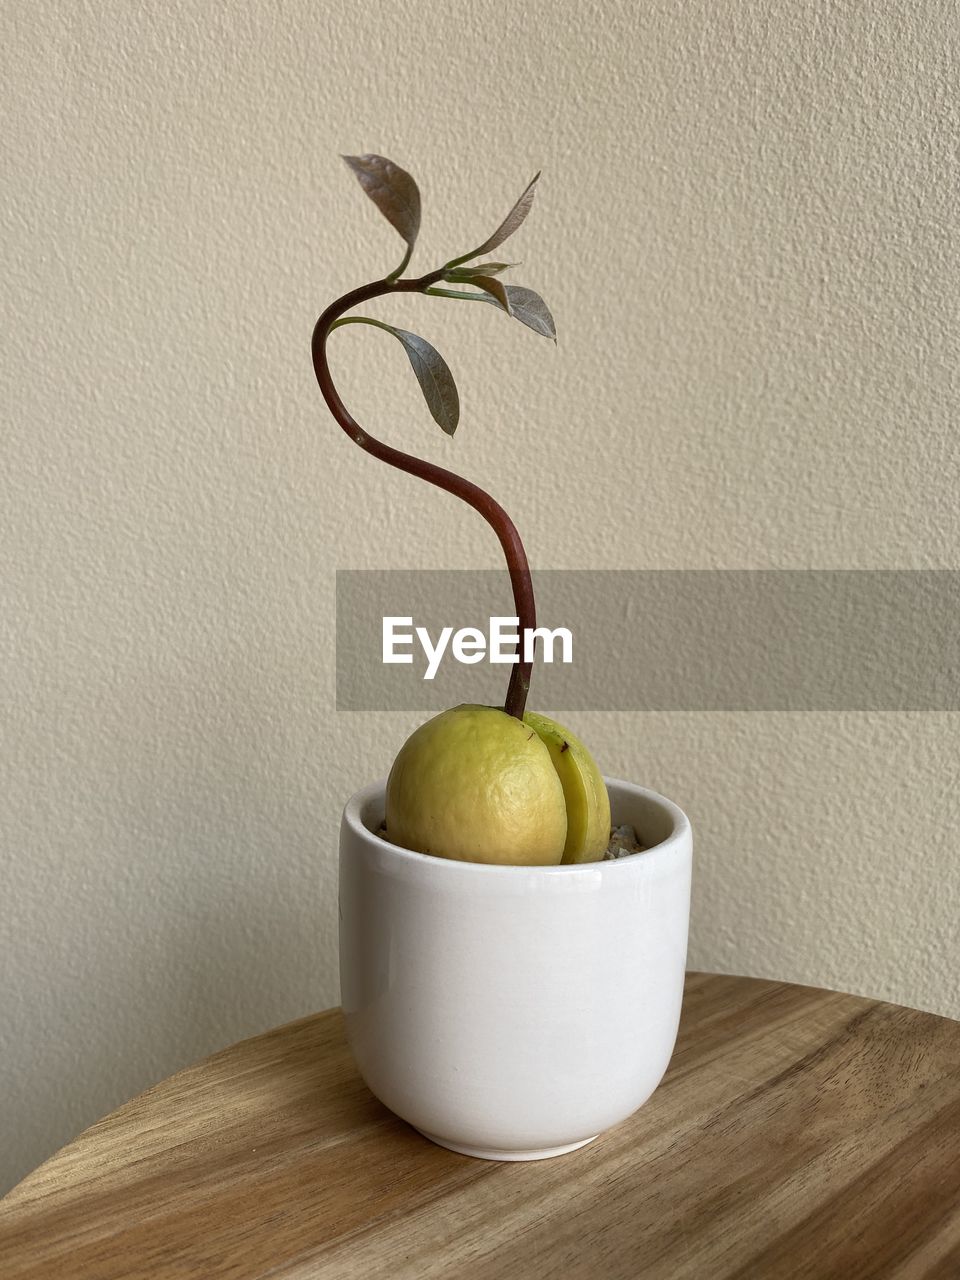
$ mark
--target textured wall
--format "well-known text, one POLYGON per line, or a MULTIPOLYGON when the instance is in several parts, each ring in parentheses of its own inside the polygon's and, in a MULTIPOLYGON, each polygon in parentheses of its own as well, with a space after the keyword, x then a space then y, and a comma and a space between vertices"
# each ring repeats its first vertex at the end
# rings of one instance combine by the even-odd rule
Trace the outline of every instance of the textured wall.
MULTIPOLYGON (((390 300, 371 310, 437 340, 461 381, 464 426, 450 442, 425 417, 402 353, 380 334, 353 328, 335 336, 335 373, 360 419, 490 485, 523 527, 532 561, 543 567, 958 567, 958 59, 955 15, 943 4, 594 3, 471 3, 77 4, 8 0, 0 8, 3 100, 0 586, 0 946, 1 1183, 7 1183, 130 1093, 219 1045, 336 1001, 335 843, 340 805, 357 784, 383 772, 416 717, 333 712, 333 572, 336 566, 496 566, 493 537, 455 502, 362 458, 324 415, 307 352, 314 316, 335 294, 397 265, 399 243, 337 158, 338 151, 381 151, 411 169, 424 190, 423 269, 467 249, 492 228, 535 169, 546 171, 534 215, 514 243, 528 282, 551 301, 562 337, 557 351, 490 309, 422 299, 390 300)), ((657 786, 688 808, 698 836, 693 964, 835 986, 958 1015, 957 715, 588 715, 577 721, 607 771, 657 786)))

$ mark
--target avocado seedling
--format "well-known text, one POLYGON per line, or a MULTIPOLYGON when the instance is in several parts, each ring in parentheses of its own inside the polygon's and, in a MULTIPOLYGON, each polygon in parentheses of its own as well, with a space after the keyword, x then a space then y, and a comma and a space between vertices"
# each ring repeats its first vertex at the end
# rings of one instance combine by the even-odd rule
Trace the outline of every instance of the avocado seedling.
MULTIPOLYGON (((392 843, 418 852, 466 861, 527 865, 589 862, 604 858, 611 840, 609 798, 604 780, 588 748, 574 735, 547 716, 526 710, 533 658, 521 652, 512 667, 503 707, 464 704, 444 711, 419 727, 401 747, 390 772, 386 792, 386 838, 392 843)), ((511 263, 486 259, 519 228, 532 208, 538 173, 494 233, 476 248, 423 275, 404 278, 420 229, 421 203, 418 187, 409 174, 381 155, 344 156, 368 196, 403 239, 407 248, 399 267, 382 278, 352 290, 326 308, 316 323, 312 341, 313 364, 322 394, 333 417, 356 444, 376 458, 444 489, 473 507, 494 530, 506 559, 521 634, 532 634, 536 624, 535 600, 528 560, 516 527, 505 511, 484 489, 451 471, 377 440, 350 415, 333 382, 327 359, 327 340, 334 329, 349 324, 368 324, 391 335, 403 345, 433 419, 449 437, 456 431, 460 415, 459 396, 451 371, 437 350, 419 335, 352 312, 373 298, 409 293, 492 304, 539 335, 556 341, 555 325, 547 305, 535 291, 502 281, 511 263)))

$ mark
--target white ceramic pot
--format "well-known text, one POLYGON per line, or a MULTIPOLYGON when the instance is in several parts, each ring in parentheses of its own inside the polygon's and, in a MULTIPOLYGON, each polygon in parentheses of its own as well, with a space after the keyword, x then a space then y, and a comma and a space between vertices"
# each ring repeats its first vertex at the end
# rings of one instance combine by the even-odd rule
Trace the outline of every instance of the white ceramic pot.
POLYGON ((341 993, 349 1043, 363 1079, 384 1104, 435 1142, 465 1154, 499 1160, 538 1159, 573 1151, 631 1114, 653 1093, 671 1058, 679 1021, 687 945, 692 851, 691 825, 676 804, 644 788, 608 778, 614 824, 631 823, 649 850, 613 861, 566 866, 514 867, 449 860, 401 849, 375 834, 384 817, 384 783, 359 791, 344 808, 340 848, 340 941, 341 993))

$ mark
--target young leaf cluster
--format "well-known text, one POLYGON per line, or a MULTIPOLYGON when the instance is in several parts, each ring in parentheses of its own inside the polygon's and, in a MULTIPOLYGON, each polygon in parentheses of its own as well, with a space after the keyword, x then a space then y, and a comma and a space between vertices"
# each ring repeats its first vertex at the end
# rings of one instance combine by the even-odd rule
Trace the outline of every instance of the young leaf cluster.
MULTIPOLYGON (((556 329, 550 310, 539 294, 528 288, 503 282, 499 277, 516 264, 499 261, 473 261, 493 252, 521 227, 533 204, 538 172, 495 232, 476 248, 445 263, 443 267, 422 278, 422 292, 430 296, 488 302, 502 310, 535 332, 556 342, 556 329)), ((421 223, 421 201, 418 187, 411 175, 383 156, 370 154, 343 157, 370 199, 405 242, 406 251, 400 266, 384 280, 397 282, 412 257, 421 223)), ((459 396, 451 371, 439 352, 422 337, 366 317, 345 316, 335 321, 331 328, 350 323, 367 323, 394 335, 404 347, 432 417, 447 434, 453 435, 459 421, 459 396)))

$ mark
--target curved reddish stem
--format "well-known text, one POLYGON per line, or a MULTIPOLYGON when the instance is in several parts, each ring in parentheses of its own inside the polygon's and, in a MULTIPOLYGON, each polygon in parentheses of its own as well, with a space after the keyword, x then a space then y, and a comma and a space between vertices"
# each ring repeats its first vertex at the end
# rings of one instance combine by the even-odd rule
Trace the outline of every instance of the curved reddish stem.
POLYGON ((462 499, 482 515, 496 533, 504 553, 512 586, 521 639, 519 659, 512 669, 503 710, 522 719, 528 695, 532 663, 524 658, 523 639, 536 625, 535 602, 529 565, 518 531, 504 509, 480 487, 448 470, 394 448, 374 438, 359 425, 345 407, 333 383, 326 357, 326 341, 332 324, 351 308, 376 297, 396 293, 421 292, 443 278, 443 268, 415 280, 380 280, 353 290, 331 304, 319 317, 312 337, 312 357, 317 380, 330 412, 348 436, 365 451, 399 469, 419 477, 462 499))

